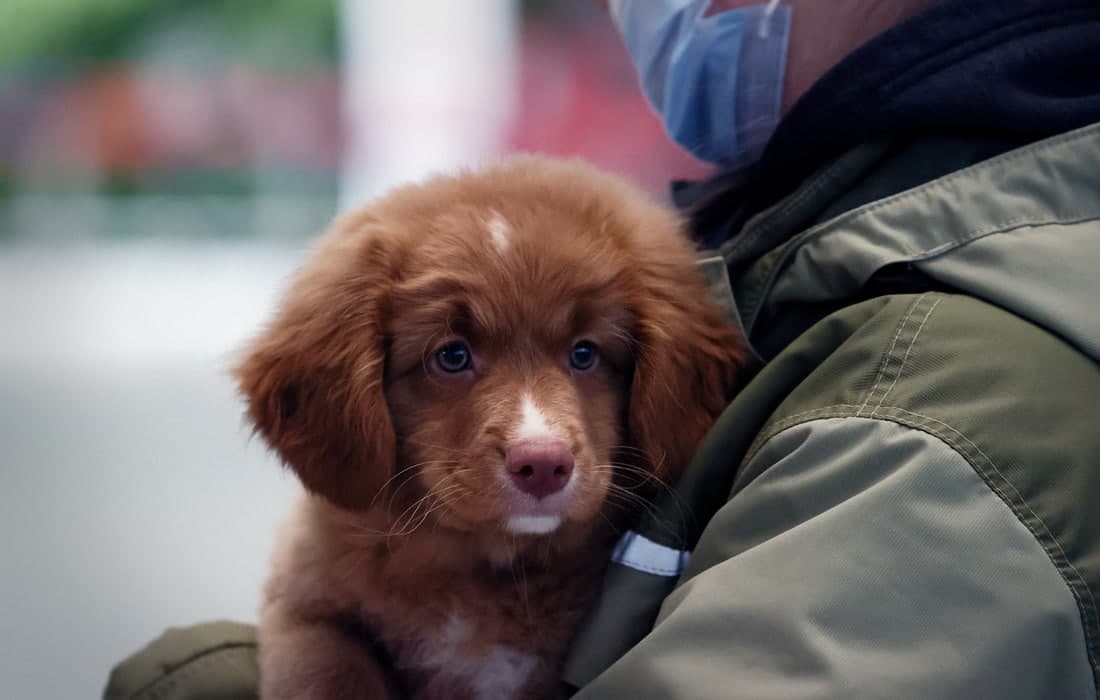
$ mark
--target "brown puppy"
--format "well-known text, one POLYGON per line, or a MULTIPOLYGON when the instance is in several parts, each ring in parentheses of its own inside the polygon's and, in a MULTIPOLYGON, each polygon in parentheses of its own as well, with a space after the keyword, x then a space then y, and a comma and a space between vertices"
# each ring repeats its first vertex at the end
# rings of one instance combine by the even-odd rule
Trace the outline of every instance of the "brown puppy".
POLYGON ((260 654, 263 698, 370 698, 406 694, 420 698, 543 698, 555 690, 559 662, 607 560, 617 523, 655 485, 674 479, 728 400, 744 356, 744 342, 720 317, 693 265, 694 255, 676 217, 621 181, 580 163, 521 156, 482 171, 404 188, 337 222, 300 271, 270 328, 251 346, 236 373, 257 430, 297 474, 307 490, 280 539, 262 613, 260 654))

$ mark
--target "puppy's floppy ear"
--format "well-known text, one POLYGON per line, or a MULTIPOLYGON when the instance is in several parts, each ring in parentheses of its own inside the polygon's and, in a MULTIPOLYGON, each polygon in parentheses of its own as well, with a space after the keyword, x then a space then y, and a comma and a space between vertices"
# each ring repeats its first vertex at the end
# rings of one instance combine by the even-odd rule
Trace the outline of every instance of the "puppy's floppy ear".
POLYGON ((372 233, 361 217, 345 219, 324 236, 293 282, 272 324, 250 346, 234 373, 247 403, 247 414, 256 429, 309 490, 344 508, 363 508, 369 505, 395 468, 395 434, 383 391, 385 356, 381 309, 393 262, 387 234, 372 233))
POLYGON ((748 357, 747 347, 741 333, 726 322, 694 265, 695 258, 688 243, 677 235, 663 234, 648 240, 635 259, 639 290, 634 301, 637 317, 637 350, 628 417, 633 442, 646 453, 650 469, 663 479, 673 478, 685 468, 704 437, 733 395, 748 357))

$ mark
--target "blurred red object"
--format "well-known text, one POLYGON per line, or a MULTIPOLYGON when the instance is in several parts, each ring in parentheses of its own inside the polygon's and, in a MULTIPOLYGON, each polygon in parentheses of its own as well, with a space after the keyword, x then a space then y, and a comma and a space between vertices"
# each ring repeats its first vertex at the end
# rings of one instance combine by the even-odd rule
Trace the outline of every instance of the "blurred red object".
POLYGON ((663 193, 670 179, 699 177, 707 172, 707 167, 683 151, 666 136, 659 118, 646 102, 625 49, 610 23, 600 23, 579 27, 546 27, 535 25, 527 30, 521 43, 522 59, 519 112, 508 143, 511 149, 536 151, 563 156, 581 156, 604 168, 627 175, 652 191, 663 193))
MULTIPOLYGON (((140 65, 117 65, 42 84, 28 84, 0 93, 0 131, 14 137, 0 140, 0 168, 17 171, 78 172, 88 170, 139 173, 143 170, 236 169, 272 167, 338 171, 342 144, 339 72, 336 66, 293 73, 263 73, 246 64, 235 64, 215 73, 144 72, 140 65)), ((600 166, 627 175, 654 192, 663 192, 669 178, 702 176, 706 168, 674 145, 665 135, 659 120, 646 104, 627 54, 609 21, 577 24, 527 24, 520 41, 519 102, 511 128, 501 141, 505 151, 534 151, 563 156, 580 156, 600 166)), ((442 122, 448 115, 424 115, 428 124, 442 122)))

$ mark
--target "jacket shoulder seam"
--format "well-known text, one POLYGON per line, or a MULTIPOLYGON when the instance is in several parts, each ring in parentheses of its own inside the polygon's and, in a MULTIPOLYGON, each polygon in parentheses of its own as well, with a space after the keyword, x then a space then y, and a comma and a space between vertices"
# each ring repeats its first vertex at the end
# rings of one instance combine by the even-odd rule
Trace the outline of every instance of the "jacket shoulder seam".
POLYGON ((1097 693, 1100 698, 1100 614, 1093 592, 1046 523, 984 451, 959 430, 939 419, 896 406, 883 406, 881 400, 871 415, 860 415, 866 404, 835 404, 790 415, 765 427, 743 460, 742 465, 750 463, 766 443, 779 434, 804 423, 833 418, 854 418, 889 421, 929 434, 946 444, 965 460, 993 493, 1008 507, 1042 548, 1072 594, 1077 604, 1085 638, 1087 655, 1097 693))
POLYGON ((861 416, 870 407, 872 416, 896 385, 916 341, 932 313, 944 297, 926 292, 916 297, 910 304, 905 314, 897 325, 894 336, 888 349, 882 357, 874 383, 857 412, 857 416, 861 416), (918 309, 923 309, 928 307, 921 321, 917 322, 918 309), (885 392, 878 396, 880 386, 884 386, 885 392), (885 385, 888 376, 892 376, 889 385, 885 385), (871 406, 877 395, 877 405, 871 406), (928 301, 935 299, 930 305, 928 301), (902 340, 902 346, 897 345, 902 340))

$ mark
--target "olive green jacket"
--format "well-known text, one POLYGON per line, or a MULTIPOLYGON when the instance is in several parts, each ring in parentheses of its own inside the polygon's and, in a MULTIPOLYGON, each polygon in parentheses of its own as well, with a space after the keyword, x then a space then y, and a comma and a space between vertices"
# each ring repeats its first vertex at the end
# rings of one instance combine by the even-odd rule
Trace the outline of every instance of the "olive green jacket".
POLYGON ((882 198, 866 196, 888 188, 892 172, 908 176, 939 151, 941 172, 952 158, 965 158, 965 146, 944 143, 900 150, 888 143, 868 144, 851 152, 749 224, 720 252, 733 277, 737 314, 751 340, 807 309, 836 308, 770 356, 764 368, 724 413, 675 493, 620 548, 598 605, 574 648, 565 673, 584 698, 1096 698, 1100 668, 1100 166, 1100 124, 996 157, 882 198), (876 280, 906 280, 918 293, 870 294, 876 280), (840 201, 866 202, 830 217, 840 201))
MULTIPOLYGON (((923 168, 949 173, 954 158, 965 165, 966 143, 866 144, 830 165, 790 196, 751 220, 720 252, 722 264, 708 267, 719 290, 730 281, 736 302, 728 308, 767 362, 724 413, 682 480, 617 548, 599 600, 577 639, 563 674, 581 698, 816 698, 1096 698, 1100 668, 1100 260, 1100 124, 995 157, 899 192, 896 185, 923 168), (776 331, 790 318, 818 319, 779 342, 776 331)), ((174 632, 114 670, 108 698, 190 698, 222 677, 219 697, 248 697, 256 678, 250 629, 207 627, 174 632)))

